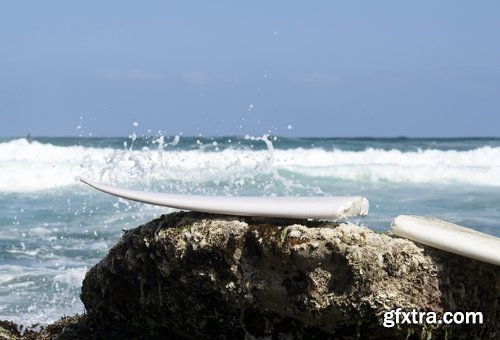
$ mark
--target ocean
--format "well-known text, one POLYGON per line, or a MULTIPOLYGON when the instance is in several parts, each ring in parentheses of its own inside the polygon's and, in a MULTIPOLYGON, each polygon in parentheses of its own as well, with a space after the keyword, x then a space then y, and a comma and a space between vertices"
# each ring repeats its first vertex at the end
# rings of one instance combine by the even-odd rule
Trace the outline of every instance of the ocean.
POLYGON ((369 216, 350 220, 378 231, 387 231, 392 219, 399 214, 417 214, 444 219, 500 237, 500 138, 415 139, 401 138, 288 138, 269 136, 219 137, 215 138, 172 136, 149 137, 132 135, 128 137, 102 138, 0 138, 0 320, 10 320, 27 326, 35 324, 44 325, 63 316, 84 312, 78 296, 83 278, 87 270, 99 261, 118 240, 125 229, 133 228, 172 210, 123 200, 98 192, 79 182, 79 177, 135 189, 187 194, 242 196, 248 195, 279 196, 310 195, 362 195, 370 200, 369 216))

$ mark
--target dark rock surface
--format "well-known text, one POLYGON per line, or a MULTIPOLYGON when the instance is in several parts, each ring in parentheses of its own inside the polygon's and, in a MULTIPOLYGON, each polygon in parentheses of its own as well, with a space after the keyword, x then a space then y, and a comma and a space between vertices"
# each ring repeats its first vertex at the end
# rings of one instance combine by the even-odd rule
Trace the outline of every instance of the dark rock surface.
POLYGON ((500 267, 443 252, 348 223, 337 223, 260 219, 180 212, 164 216, 125 233, 104 259, 87 273, 82 289, 81 298, 88 313, 82 316, 64 317, 37 333, 30 331, 21 335, 16 325, 0 320, 0 339, 199 339, 387 339, 391 338, 414 339, 500 339, 500 267), (483 313, 483 324, 443 325, 405 324, 384 328, 384 313, 399 306, 405 310, 433 311, 439 314, 448 311, 477 311, 483 313))
POLYGON ((6 321, 0 320, 0 340, 8 340, 17 339, 20 335, 20 333, 17 328, 17 325, 9 321, 6 321))
POLYGON ((164 216, 138 228, 128 231, 103 260, 88 272, 83 284, 81 298, 88 312, 85 322, 96 333, 105 331, 118 337, 161 338, 247 339, 256 338, 281 339, 411 338, 487 338, 494 339, 500 337, 500 271, 498 267, 418 245, 410 241, 380 234, 354 224, 261 219, 178 212, 164 216), (384 313, 399 307, 424 311, 481 311, 484 317, 483 325, 402 325, 389 328, 383 327, 384 313))

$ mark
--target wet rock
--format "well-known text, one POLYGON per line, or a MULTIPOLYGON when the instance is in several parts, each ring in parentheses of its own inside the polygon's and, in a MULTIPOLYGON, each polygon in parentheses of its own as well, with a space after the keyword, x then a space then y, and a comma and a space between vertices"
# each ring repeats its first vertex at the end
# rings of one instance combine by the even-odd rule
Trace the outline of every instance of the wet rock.
POLYGON ((396 238, 348 223, 315 222, 248 218, 180 212, 164 216, 138 228, 128 231, 103 260, 88 272, 83 283, 81 298, 87 310, 86 326, 96 332, 105 330, 119 337, 233 339, 255 338, 292 339, 380 338, 399 337, 412 339, 447 336, 451 338, 494 338, 499 336, 500 314, 499 308, 500 282, 499 267, 424 247, 407 240, 396 238), (442 313, 446 311, 481 311, 485 320, 482 325, 397 325, 390 328, 384 327, 384 313, 397 308, 442 313))
POLYGON ((17 325, 13 323, 13 322, 0 320, 0 340, 13 340, 17 339, 21 335, 20 334, 17 328, 17 325))

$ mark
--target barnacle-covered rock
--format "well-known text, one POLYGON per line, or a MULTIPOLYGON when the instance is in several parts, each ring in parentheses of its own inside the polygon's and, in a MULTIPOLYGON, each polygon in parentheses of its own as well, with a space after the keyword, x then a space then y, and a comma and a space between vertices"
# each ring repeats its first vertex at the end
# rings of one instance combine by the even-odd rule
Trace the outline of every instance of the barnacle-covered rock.
POLYGON ((499 319, 500 271, 498 267, 429 248, 349 223, 298 221, 213 215, 189 212, 179 212, 161 217, 126 233, 105 258, 88 272, 83 284, 81 298, 87 310, 86 322, 96 330, 103 329, 123 337, 201 338, 240 339, 251 338, 294 339, 379 338, 398 337, 415 339, 446 335, 450 338, 494 338, 499 335, 499 319), (449 325, 407 324, 384 327, 384 313, 397 308, 441 313, 447 311, 481 311, 485 321, 480 325, 449 325))

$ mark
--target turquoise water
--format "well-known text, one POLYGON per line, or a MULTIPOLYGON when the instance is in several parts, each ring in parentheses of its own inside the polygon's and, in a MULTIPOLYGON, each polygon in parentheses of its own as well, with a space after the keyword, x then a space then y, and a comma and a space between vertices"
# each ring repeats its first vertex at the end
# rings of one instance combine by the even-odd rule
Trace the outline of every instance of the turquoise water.
POLYGON ((22 138, 0 139, 0 319, 8 319, 25 324, 48 323, 62 316, 84 311, 78 296, 85 272, 103 257, 121 235, 123 228, 132 228, 171 210, 122 200, 92 190, 77 181, 81 177, 130 188, 188 194, 223 195, 362 195, 370 200, 370 212, 367 217, 351 219, 379 231, 387 230, 392 218, 400 214, 416 214, 438 217, 500 237, 500 139, 490 138, 451 139, 363 138, 338 139, 330 138, 223 137, 217 138, 175 137, 138 137, 134 136, 119 138, 22 138))

